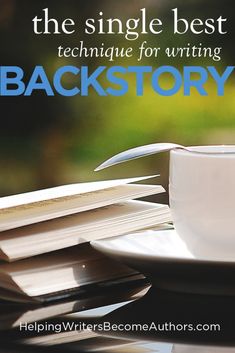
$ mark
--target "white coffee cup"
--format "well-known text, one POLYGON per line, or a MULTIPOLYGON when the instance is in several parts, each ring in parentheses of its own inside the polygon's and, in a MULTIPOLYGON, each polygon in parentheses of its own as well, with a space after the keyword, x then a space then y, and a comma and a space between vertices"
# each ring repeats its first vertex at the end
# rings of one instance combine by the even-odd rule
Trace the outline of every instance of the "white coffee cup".
POLYGON ((230 146, 204 146, 190 147, 190 151, 179 149, 172 150, 170 153, 170 166, 169 189, 170 204, 174 225, 179 236, 183 239, 190 250, 195 256, 204 259, 223 260, 221 261, 235 260, 235 145, 230 146))

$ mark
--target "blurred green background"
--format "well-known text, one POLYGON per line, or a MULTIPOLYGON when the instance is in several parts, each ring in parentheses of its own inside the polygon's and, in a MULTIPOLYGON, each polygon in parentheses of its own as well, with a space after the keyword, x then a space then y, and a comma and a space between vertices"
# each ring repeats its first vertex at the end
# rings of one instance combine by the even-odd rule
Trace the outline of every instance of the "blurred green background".
MULTIPOLYGON (((123 150, 144 144, 169 141, 187 145, 212 144, 235 144, 235 120, 234 81, 230 80, 223 97, 218 97, 213 82, 209 82, 207 86, 209 96, 203 97, 194 91, 190 97, 184 97, 182 91, 171 97, 162 97, 153 92, 152 88, 146 82, 144 97, 136 97, 134 89, 135 81, 132 77, 130 93, 122 97, 100 97, 94 91, 87 97, 47 97, 44 93, 36 92, 30 97, 0 97, 1 115, 0 144, 0 196, 68 183, 160 173, 161 177, 156 181, 167 187, 168 171, 168 153, 134 161, 108 169, 94 174, 93 169, 104 160, 123 150)), ((0 51, 1 65, 15 65, 23 67, 28 79, 35 65, 43 65, 50 76, 61 65, 89 65, 91 70, 100 65, 121 65, 126 66, 139 64, 136 58, 117 60, 111 63, 103 59, 63 59, 56 56, 58 45, 76 47, 82 39, 87 46, 99 46, 103 41, 107 47, 113 45, 138 47, 144 39, 149 45, 161 47, 203 43, 203 46, 222 47, 222 60, 218 62, 202 58, 170 60, 163 56, 143 60, 140 65, 150 65, 156 67, 162 65, 173 65, 180 69, 185 65, 214 65, 218 70, 234 64, 234 23, 235 19, 234 2, 230 0, 218 1, 199 0, 177 1, 173 0, 119 1, 110 0, 92 1, 53 0, 47 1, 13 0, 0 0, 0 26, 1 44, 0 51), (79 28, 74 35, 53 35, 35 36, 32 29, 32 18, 42 13, 42 9, 48 7, 50 16, 63 20, 67 17, 75 18, 81 29, 87 17, 96 17, 99 11, 103 11, 106 17, 118 17, 124 20, 131 17, 139 17, 140 9, 146 7, 149 17, 163 18, 164 30, 161 35, 142 35, 135 41, 129 42, 122 36, 85 36, 79 28), (222 16, 228 18, 227 35, 172 35, 172 16, 171 9, 178 7, 180 15, 189 19, 198 17, 202 19, 222 16)), ((156 200, 167 202, 167 194, 156 200)), ((67 84, 74 84, 69 76, 67 84)))

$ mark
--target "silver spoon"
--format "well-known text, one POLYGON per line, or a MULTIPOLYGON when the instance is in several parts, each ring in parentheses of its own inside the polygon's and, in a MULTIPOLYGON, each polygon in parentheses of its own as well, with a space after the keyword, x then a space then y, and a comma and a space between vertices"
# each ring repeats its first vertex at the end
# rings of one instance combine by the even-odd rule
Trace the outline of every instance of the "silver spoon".
POLYGON ((178 148, 183 149, 189 151, 189 149, 188 148, 178 144, 170 143, 154 143, 156 144, 151 144, 138 147, 127 150, 116 155, 107 160, 100 165, 94 171, 98 171, 111 166, 134 159, 157 153, 163 152, 178 148))
POLYGON ((167 151, 174 149, 182 149, 187 151, 196 153, 201 154, 235 154, 234 148, 230 151, 226 150, 226 147, 229 147, 229 145, 211 146, 214 147, 220 147, 221 149, 220 151, 216 151, 212 149, 210 152, 209 150, 205 151, 196 149, 192 149, 191 147, 186 147, 178 144, 170 143, 156 143, 133 148, 128 150, 120 153, 112 157, 104 162, 94 170, 97 171, 117 164, 149 155, 167 151))

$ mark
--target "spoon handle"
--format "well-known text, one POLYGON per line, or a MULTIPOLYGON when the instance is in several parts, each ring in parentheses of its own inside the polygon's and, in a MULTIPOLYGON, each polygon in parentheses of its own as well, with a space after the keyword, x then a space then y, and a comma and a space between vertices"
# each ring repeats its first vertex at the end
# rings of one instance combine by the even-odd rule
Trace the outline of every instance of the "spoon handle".
POLYGON ((127 150, 116 155, 107 160, 100 165, 94 171, 98 171, 111 166, 124 162, 134 159, 157 153, 168 151, 172 149, 179 148, 186 149, 185 147, 178 144, 170 143, 154 143, 156 144, 151 144, 138 147, 127 150))

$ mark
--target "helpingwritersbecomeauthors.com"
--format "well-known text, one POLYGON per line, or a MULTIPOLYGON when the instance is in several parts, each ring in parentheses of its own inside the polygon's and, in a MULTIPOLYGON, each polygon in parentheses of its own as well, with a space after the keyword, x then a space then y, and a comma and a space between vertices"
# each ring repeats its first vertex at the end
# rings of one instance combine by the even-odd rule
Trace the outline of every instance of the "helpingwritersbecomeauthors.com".
POLYGON ((70 322, 50 323, 46 322, 40 323, 35 322, 33 323, 21 322, 19 327, 20 331, 32 331, 37 333, 44 332, 49 332, 58 333, 68 331, 81 331, 85 330, 105 332, 112 332, 116 331, 123 332, 127 332, 156 331, 174 331, 178 332, 182 331, 186 332, 190 332, 194 331, 203 332, 213 331, 218 332, 222 329, 219 323, 200 323, 196 324, 190 323, 174 323, 170 322, 158 323, 154 322, 148 323, 113 323, 106 321, 101 323, 93 323, 95 324, 80 322, 70 322))

